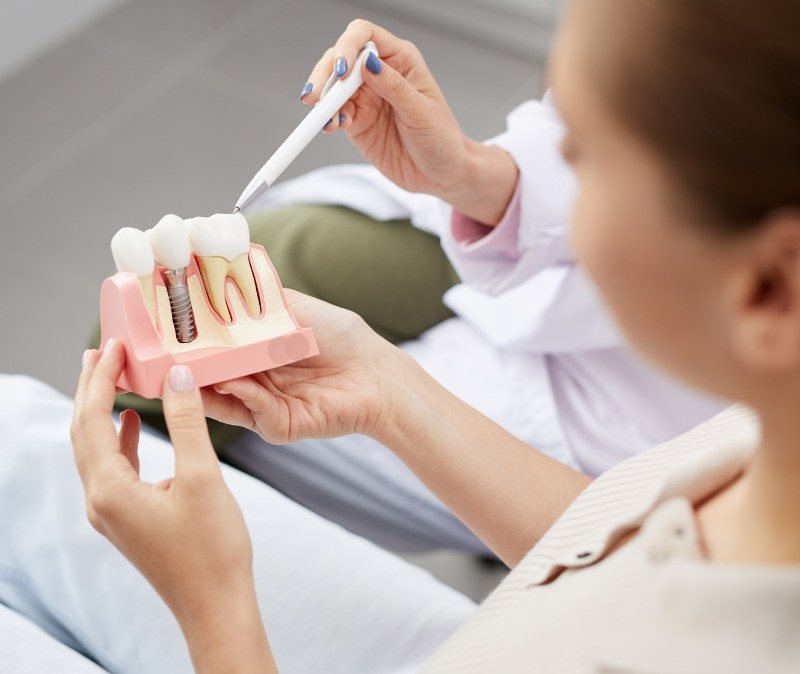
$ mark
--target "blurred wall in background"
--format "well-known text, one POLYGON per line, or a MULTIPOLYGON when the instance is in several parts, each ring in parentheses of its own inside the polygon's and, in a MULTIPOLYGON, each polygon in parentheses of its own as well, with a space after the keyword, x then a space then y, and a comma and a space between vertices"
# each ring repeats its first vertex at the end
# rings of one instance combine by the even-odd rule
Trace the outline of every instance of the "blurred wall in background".
POLYGON ((479 41, 487 45, 522 56, 542 58, 550 48, 554 23, 561 0, 403 0, 354 0, 357 4, 381 8, 479 41))
POLYGON ((125 0, 1 0, 0 5, 0 80, 33 59, 41 52, 51 47, 54 43, 66 39, 105 11, 119 4, 125 0))
MULTIPOLYGON (((487 45, 523 56, 542 58, 550 47, 553 27, 561 0, 413 0, 352 0, 355 5, 377 8, 477 40, 487 45)), ((34 58, 54 43, 68 38, 105 11, 112 9, 126 0, 1 0, 0 5, 0 79, 34 58)))

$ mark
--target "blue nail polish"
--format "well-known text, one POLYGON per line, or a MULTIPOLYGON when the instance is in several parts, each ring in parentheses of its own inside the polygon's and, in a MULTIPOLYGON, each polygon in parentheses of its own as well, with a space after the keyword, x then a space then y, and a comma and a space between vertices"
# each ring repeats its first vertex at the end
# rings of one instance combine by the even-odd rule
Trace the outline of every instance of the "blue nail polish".
POLYGON ((348 68, 345 58, 340 58, 336 61, 335 68, 335 73, 336 77, 341 77, 347 72, 348 68))
POLYGON ((345 120, 347 116, 339 112, 339 116, 338 118, 340 126, 345 120))
POLYGON ((304 86, 302 90, 300 95, 300 99, 301 99, 312 91, 313 87, 313 85, 311 82, 307 82, 304 86))
POLYGON ((371 52, 370 52, 366 60, 366 67, 368 71, 375 75, 379 74, 382 70, 383 65, 380 59, 371 52))

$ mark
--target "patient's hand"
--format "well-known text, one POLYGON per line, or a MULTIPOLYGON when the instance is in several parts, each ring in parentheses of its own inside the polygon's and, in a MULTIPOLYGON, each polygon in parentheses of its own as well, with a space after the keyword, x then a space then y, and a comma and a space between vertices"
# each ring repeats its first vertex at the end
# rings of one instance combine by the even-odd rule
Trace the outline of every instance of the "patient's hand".
POLYGON ((251 542, 239 507, 222 479, 220 465, 209 440, 201 398, 187 367, 174 367, 163 390, 164 413, 175 452, 175 477, 153 485, 139 478, 138 440, 141 422, 135 412, 124 411, 119 435, 112 420, 116 383, 126 358, 121 343, 111 341, 100 358, 97 351, 88 351, 77 391, 71 432, 77 465, 85 489, 88 514, 92 525, 118 548, 150 582, 175 615, 184 631, 197 671, 220 671, 221 663, 237 663, 238 671, 274 671, 254 592, 251 542))
POLYGON ((292 310, 301 325, 313 327, 321 355, 265 372, 221 383, 202 391, 207 415, 220 421, 254 430, 269 443, 280 444, 308 437, 333 437, 351 433, 375 435, 387 421, 390 409, 391 383, 408 357, 376 334, 357 314, 295 291, 287 290, 286 295, 292 310))

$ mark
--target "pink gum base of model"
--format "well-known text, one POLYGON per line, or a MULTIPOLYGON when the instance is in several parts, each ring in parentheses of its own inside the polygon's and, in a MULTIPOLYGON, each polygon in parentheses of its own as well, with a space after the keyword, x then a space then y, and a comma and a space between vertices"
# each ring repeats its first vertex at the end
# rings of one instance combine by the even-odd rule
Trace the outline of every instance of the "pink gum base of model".
MULTIPOLYGON (((250 255, 252 269, 254 252, 263 254, 277 283, 281 300, 296 329, 290 332, 244 345, 202 348, 175 354, 166 350, 146 305, 139 281, 134 273, 120 272, 103 281, 100 299, 101 331, 101 344, 105 345, 110 338, 124 343, 126 354, 126 366, 116 386, 123 392, 129 391, 146 398, 159 398, 162 394, 163 381, 173 365, 182 364, 191 368, 198 386, 202 387, 267 370, 320 354, 312 329, 300 327, 289 307, 277 273, 262 246, 252 244, 250 255)), ((262 317, 269 308, 263 306, 265 297, 259 275, 254 273, 262 306, 262 317)), ((187 272, 188 277, 196 275, 201 280, 197 264, 192 256, 187 272)), ((165 286, 158 267, 154 273, 155 285, 165 286)), ((207 306, 212 315, 216 316, 201 282, 207 306)))

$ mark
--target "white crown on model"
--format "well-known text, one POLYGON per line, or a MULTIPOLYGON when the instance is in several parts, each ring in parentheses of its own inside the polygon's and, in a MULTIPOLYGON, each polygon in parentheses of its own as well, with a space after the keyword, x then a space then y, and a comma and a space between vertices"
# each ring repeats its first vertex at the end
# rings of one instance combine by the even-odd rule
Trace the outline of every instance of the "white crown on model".
POLYGON ((191 257, 191 246, 186 225, 183 219, 176 215, 170 214, 164 216, 149 233, 149 238, 154 255, 160 266, 173 270, 186 268, 189 264, 191 257))
POLYGON ((190 218, 185 221, 193 252, 197 255, 206 257, 220 256, 232 262, 241 255, 249 252, 250 248, 249 230, 247 220, 241 213, 233 214, 223 214, 219 213, 208 217, 200 217, 190 218))
POLYGON ((154 257, 150 242, 146 234, 140 230, 130 227, 126 227, 119 230, 112 239, 111 244, 112 255, 118 270, 122 272, 133 272, 139 277, 151 275, 154 269, 155 263, 154 257))
POLYGON ((156 309, 154 291, 153 273, 155 266, 154 255, 149 238, 146 233, 132 227, 126 227, 119 230, 112 239, 111 244, 112 255, 118 271, 135 273, 139 280, 139 284, 152 320, 156 321, 156 309))

